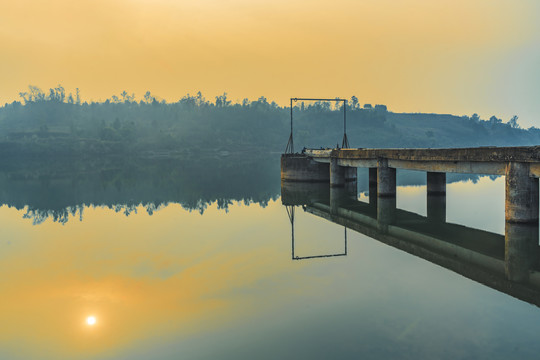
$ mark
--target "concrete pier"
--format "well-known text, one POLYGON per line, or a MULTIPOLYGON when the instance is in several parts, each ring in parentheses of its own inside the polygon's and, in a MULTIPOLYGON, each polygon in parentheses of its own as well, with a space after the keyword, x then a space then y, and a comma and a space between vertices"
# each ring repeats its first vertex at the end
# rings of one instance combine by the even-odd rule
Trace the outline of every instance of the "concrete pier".
MULTIPOLYGON (((369 201, 372 207, 377 209, 377 218, 381 224, 392 224, 396 198, 396 169, 418 170, 427 172, 427 217, 435 222, 444 223, 446 219, 446 173, 473 173, 506 176, 505 219, 508 224, 525 224, 537 227, 539 222, 539 190, 540 164, 540 146, 531 147, 509 147, 503 148, 491 147, 448 149, 307 149, 302 154, 283 154, 281 160, 281 177, 283 181, 326 182, 331 187, 344 187, 349 181, 356 182, 357 167, 369 167, 369 201)), ((519 242, 524 242, 527 236, 514 236, 514 227, 507 225, 507 238, 519 242)), ((509 276, 516 279, 524 276, 522 271, 509 264, 508 271, 509 276)), ((511 259, 519 247, 509 243, 508 253, 511 259)), ((527 232, 523 230, 519 230, 521 235, 527 232)))
MULTIPOLYGON (((303 209, 307 212, 366 235, 371 238, 421 258, 524 301, 540 306, 540 273, 539 269, 540 251, 538 244, 538 227, 529 225, 508 223, 505 236, 483 230, 470 228, 461 225, 448 223, 435 223, 420 215, 396 208, 392 224, 383 224, 376 218, 371 206, 360 201, 343 203, 336 209, 337 204, 333 204, 332 212, 327 202, 314 201, 303 204, 303 209)), ((378 200, 391 200, 386 197, 378 200)))
POLYGON ((388 160, 383 158, 378 160, 377 165, 377 197, 396 197, 396 169, 388 166, 388 160))
POLYGON ((321 163, 301 154, 284 154, 281 158, 281 180, 288 182, 324 183, 329 183, 334 187, 342 187, 347 183, 355 183, 357 180, 357 168, 338 165, 336 161, 325 163, 321 163))
POLYGON ((342 204, 351 201, 356 201, 356 189, 352 189, 349 185, 344 187, 330 187, 329 201, 330 207, 330 212, 333 214, 337 214, 339 209, 342 204))
POLYGON ((345 184, 345 170, 347 170, 343 167, 338 165, 337 159, 332 158, 330 161, 330 186, 333 187, 343 187, 345 184))
POLYGON ((371 167, 373 168, 369 168, 369 184, 370 186, 375 185, 376 187, 377 183, 377 168, 375 167, 371 167))
POLYGON ((538 263, 539 249, 538 245, 539 235, 539 230, 538 226, 531 224, 522 224, 506 222, 505 227, 505 272, 508 279, 513 281, 524 282, 528 280, 530 272, 537 267, 538 263))
MULTIPOLYGON (((302 192, 302 201, 307 201, 303 209, 421 257, 512 295, 540 306, 539 189, 540 164, 540 147, 449 149, 344 149, 306 150, 304 154, 282 155, 282 181, 297 181, 301 180, 326 182, 327 191, 318 191, 327 195, 309 199, 309 193, 302 192), (446 176, 447 172, 501 175, 506 176, 505 195, 505 235, 492 234, 481 230, 467 228, 446 222, 446 176), (425 217, 396 208, 396 172, 397 168, 426 171, 427 213, 425 217), (369 204, 357 200, 355 196, 348 196, 346 191, 349 178, 356 178, 356 167, 369 167, 369 204)), ((282 184, 283 195, 288 194, 288 189, 282 184)))
POLYGON ((368 187, 369 195, 369 204, 375 206, 376 206, 377 202, 377 168, 369 168, 369 189, 368 187))
POLYGON ((427 195, 446 195, 446 173, 438 172, 427 172, 427 195))
POLYGON ((426 172, 427 184, 427 202, 426 206, 427 210, 427 216, 431 221, 438 222, 446 222, 446 173, 436 172, 426 172))
POLYGON ((357 180, 357 173, 358 171, 356 167, 345 167, 345 171, 344 169, 345 175, 345 180, 347 183, 356 182, 357 180))
POLYGON ((505 220, 512 223, 533 224, 538 224, 539 212, 539 187, 538 178, 529 177, 530 169, 529 163, 509 162, 506 167, 505 212, 505 220))
POLYGON ((427 217, 430 221, 437 222, 446 222, 446 195, 433 195, 428 192, 427 197, 427 217))
POLYGON ((299 154, 285 154, 281 156, 281 180, 291 182, 330 182, 330 177, 329 164, 317 162, 310 158, 299 154))
POLYGON ((396 216, 396 197, 382 197, 377 200, 377 221, 379 226, 379 230, 383 231, 383 232, 387 231, 387 227, 395 222, 396 216))

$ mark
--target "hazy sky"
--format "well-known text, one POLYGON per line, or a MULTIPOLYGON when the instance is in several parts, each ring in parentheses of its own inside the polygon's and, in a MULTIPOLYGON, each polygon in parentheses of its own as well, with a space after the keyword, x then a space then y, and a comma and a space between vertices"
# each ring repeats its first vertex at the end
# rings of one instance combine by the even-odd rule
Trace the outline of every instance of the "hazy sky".
POLYGON ((0 5, 0 104, 17 99, 30 83, 46 89, 61 84, 70 92, 79 86, 84 101, 104 99, 125 89, 140 98, 147 90, 168 101, 177 100, 187 93, 201 91, 208 99, 227 91, 231 99, 256 98, 262 95, 285 105, 289 97, 301 96, 348 97, 355 94, 362 103, 383 103, 392 111, 453 113, 459 115, 477 113, 486 118, 494 114, 506 121, 514 114, 519 115, 521 124, 540 126, 540 30, 540 2, 533 0, 333 0, 79 0, 3 0, 0 5))

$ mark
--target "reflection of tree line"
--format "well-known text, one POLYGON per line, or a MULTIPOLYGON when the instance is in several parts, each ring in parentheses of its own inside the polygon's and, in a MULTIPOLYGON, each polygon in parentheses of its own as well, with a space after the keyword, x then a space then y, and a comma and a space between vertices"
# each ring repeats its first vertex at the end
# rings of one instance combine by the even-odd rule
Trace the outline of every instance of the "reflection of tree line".
MULTIPOLYGON (((26 210, 25 218, 32 219, 34 223, 41 223, 49 218, 64 224, 70 218, 82 218, 85 207, 105 207, 126 215, 136 212, 142 206, 150 215, 171 203, 177 203, 187 210, 203 213, 211 203, 226 211, 233 202, 240 201, 247 205, 255 203, 265 207, 270 200, 278 198, 280 191, 279 159, 276 155, 271 157, 253 158, 232 156, 207 158, 196 161, 164 159, 139 159, 107 158, 84 161, 74 161, 4 162, 0 164, 0 204, 26 210)), ((399 172, 398 185, 425 185, 425 174, 418 172, 399 172)), ((369 187, 367 172, 359 168, 358 192, 367 192, 369 187)), ((478 180, 478 175, 448 175, 448 181, 478 180)))
POLYGON ((82 217, 84 208, 90 206, 106 207, 126 215, 136 212, 141 205, 150 215, 171 203, 177 203, 186 209, 203 213, 208 206, 215 203, 219 209, 227 210, 232 203, 238 201, 248 204, 255 203, 265 207, 270 200, 278 198, 279 191, 279 158, 262 161, 256 158, 234 157, 221 158, 214 157, 195 161, 163 159, 139 159, 126 162, 125 159, 107 159, 91 162, 58 162, 52 161, 39 164, 1 164, 0 169, 0 203, 20 210, 26 209, 25 218, 30 218, 36 223, 40 223, 49 218, 64 224, 70 217, 82 217))

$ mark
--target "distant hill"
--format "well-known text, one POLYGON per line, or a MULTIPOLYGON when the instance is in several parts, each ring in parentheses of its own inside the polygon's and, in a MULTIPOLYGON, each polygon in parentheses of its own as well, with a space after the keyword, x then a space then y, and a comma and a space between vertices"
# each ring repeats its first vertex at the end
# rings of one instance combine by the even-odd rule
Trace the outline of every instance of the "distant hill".
MULTIPOLYGON (((244 100, 241 104, 229 102, 225 94, 216 98, 216 102, 209 102, 199 93, 195 96, 187 95, 175 103, 160 102, 147 93, 144 101, 136 101, 124 91, 122 99, 114 97, 103 102, 81 103, 78 98, 64 96, 60 88, 52 89, 48 95, 35 88, 29 93, 22 93, 23 102, 13 102, 0 108, 0 154, 13 158, 38 155, 70 157, 111 155, 155 157, 194 158, 216 154, 220 156, 249 152, 253 154, 284 151, 290 128, 290 110, 262 97, 255 101, 244 100)), ((516 116, 505 123, 494 116, 487 120, 482 120, 477 115, 461 116, 417 113, 411 114, 390 112, 382 105, 360 107, 355 101, 347 110, 347 131, 351 147, 447 147, 540 145, 540 130, 536 128, 520 129, 516 116)), ((308 104, 301 103, 294 108, 294 134, 295 148, 298 152, 303 147, 333 147, 341 143, 343 132, 343 109, 326 102, 315 102, 308 104)))

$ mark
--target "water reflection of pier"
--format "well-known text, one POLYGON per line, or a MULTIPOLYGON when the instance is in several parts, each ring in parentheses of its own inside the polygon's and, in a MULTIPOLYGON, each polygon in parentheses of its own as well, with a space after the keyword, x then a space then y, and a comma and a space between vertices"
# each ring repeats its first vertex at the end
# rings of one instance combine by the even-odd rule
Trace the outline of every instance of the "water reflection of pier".
POLYGON ((445 222, 445 196, 428 196, 428 217, 396 208, 395 198, 385 198, 370 196, 369 203, 357 200, 357 192, 352 182, 353 189, 331 188, 324 184, 288 183, 282 181, 282 201, 292 212, 295 206, 302 206, 305 211, 368 236, 376 240, 424 259, 453 271, 473 280, 530 303, 540 306, 540 273, 539 268, 540 248, 538 244, 538 227, 530 224, 506 223, 506 236, 486 231, 445 222))
POLYGON ((344 228, 344 249, 343 253, 325 254, 305 256, 299 256, 295 251, 295 213, 296 209, 294 205, 290 206, 286 206, 287 211, 291 225, 291 233, 292 255, 292 260, 303 260, 319 258, 324 258, 346 256, 347 254, 347 227, 344 228))

